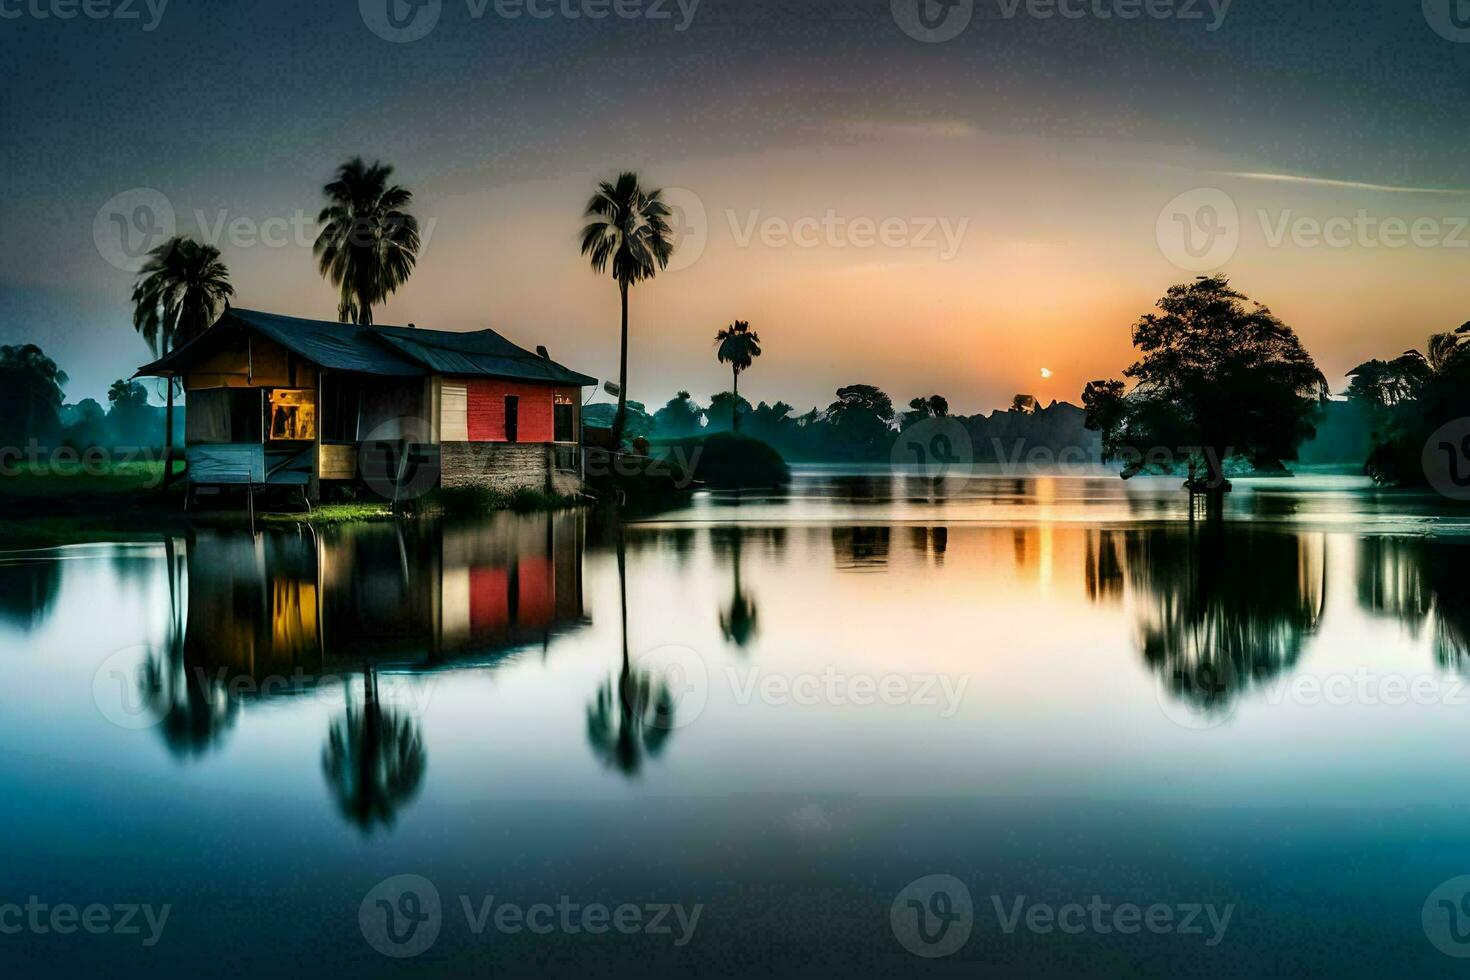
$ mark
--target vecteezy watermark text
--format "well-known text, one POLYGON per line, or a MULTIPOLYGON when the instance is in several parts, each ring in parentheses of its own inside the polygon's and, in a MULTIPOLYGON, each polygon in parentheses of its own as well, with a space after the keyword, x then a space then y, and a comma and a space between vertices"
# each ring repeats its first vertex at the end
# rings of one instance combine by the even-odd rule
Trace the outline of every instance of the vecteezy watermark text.
MULTIPOLYGON (((600 21, 612 18, 627 21, 641 20, 656 24, 668 24, 677 32, 687 31, 692 24, 701 0, 465 0, 465 12, 471 22, 481 21, 489 14, 502 21, 548 21, 553 19, 600 21)), ((446 0, 359 0, 359 11, 366 26, 378 37, 394 43, 406 43, 424 38, 435 28, 444 11, 446 0)))
POLYGON ((737 704, 744 706, 757 700, 766 705, 809 707, 823 705, 841 707, 898 706, 939 707, 939 718, 951 718, 958 712, 970 680, 970 675, 951 676, 947 674, 848 674, 829 665, 819 672, 784 674, 751 667, 743 672, 735 666, 728 666, 725 671, 737 704))
POLYGON ((958 253, 969 225, 968 216, 954 220, 942 217, 887 217, 880 219, 864 216, 846 217, 829 207, 821 216, 810 215, 793 218, 765 214, 758 208, 741 215, 731 208, 725 212, 731 233, 738 248, 749 248, 753 242, 768 248, 898 249, 937 250, 941 261, 950 261, 958 253))
MULTIPOLYGON (((1110 901, 1099 895, 1060 904, 1032 900, 1023 895, 990 894, 988 903, 1002 934, 1009 936, 1021 931, 1039 935, 1059 934, 1133 935, 1142 933, 1199 937, 1205 947, 1217 947, 1225 937, 1235 909, 1235 904, 1153 902, 1148 904, 1110 901)), ((954 954, 967 943, 975 923, 976 907, 966 883, 951 875, 935 874, 917 879, 901 888, 890 907, 890 924, 897 941, 915 955, 931 959, 954 954)))
POLYGON ((172 909, 171 903, 156 907, 147 903, 89 904, 83 906, 67 903, 52 904, 44 902, 36 895, 30 895, 24 905, 12 902, 0 904, 0 935, 15 935, 28 932, 37 935, 72 935, 80 931, 92 935, 143 936, 142 945, 151 948, 159 942, 172 909))
MULTIPOLYGON (((1010 21, 1022 17, 1035 20, 1102 21, 1169 20, 1203 23, 1206 31, 1213 33, 1223 26, 1233 0, 995 0, 996 9, 1003 20, 1010 21)), ((957 37, 971 25, 978 3, 974 0, 891 0, 891 13, 898 26, 913 39, 928 43, 940 43, 957 37)))
MULTIPOLYGON (((502 900, 491 894, 459 894, 457 904, 468 932, 477 938, 489 931, 504 935, 530 934, 643 935, 666 938, 676 947, 686 947, 694 937, 705 905, 657 902, 608 904, 600 902, 582 903, 562 894, 557 900, 527 904, 502 900)), ((435 884, 421 875, 405 874, 386 879, 369 890, 359 907, 359 925, 368 944, 384 955, 395 958, 418 956, 434 944, 444 925, 444 905, 435 884)))
MULTIPOLYGON (((1389 214, 1362 207, 1349 214, 1307 214, 1292 208, 1275 209, 1257 208, 1253 214, 1264 246, 1271 249, 1292 248, 1306 250, 1455 250, 1470 249, 1470 214, 1389 214)), ((1238 251, 1248 224, 1234 198, 1219 188, 1199 188, 1178 195, 1162 208, 1156 223, 1156 237, 1160 250, 1171 263, 1188 272, 1209 272, 1222 268, 1238 251)))
POLYGON ((72 20, 79 16, 92 20, 140 21, 143 32, 153 32, 159 25, 170 0, 0 0, 0 19, 9 20, 28 18, 39 20, 72 20))

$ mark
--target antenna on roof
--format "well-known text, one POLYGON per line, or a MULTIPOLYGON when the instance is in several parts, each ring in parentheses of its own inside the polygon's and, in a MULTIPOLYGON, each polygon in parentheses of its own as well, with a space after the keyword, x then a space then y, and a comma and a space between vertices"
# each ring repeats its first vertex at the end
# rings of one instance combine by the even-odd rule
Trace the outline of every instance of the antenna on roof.
POLYGON ((543 360, 550 360, 548 349, 543 345, 537 345, 536 352, 543 360))

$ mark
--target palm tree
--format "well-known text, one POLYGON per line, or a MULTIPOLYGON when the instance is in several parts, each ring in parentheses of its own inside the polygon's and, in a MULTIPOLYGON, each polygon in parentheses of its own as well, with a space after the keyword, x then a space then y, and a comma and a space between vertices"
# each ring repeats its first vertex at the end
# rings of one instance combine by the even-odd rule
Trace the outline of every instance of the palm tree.
POLYGON ((729 327, 721 330, 716 334, 717 358, 720 363, 730 363, 732 371, 733 394, 732 405, 732 430, 738 432, 739 414, 738 380, 740 373, 752 365, 753 359, 762 355, 758 335, 751 330, 747 321, 736 321, 729 327))
MULTIPOLYGON (((131 298, 134 305, 133 325, 156 356, 161 356, 193 340, 215 323, 235 293, 218 248, 178 235, 153 249, 139 273, 131 298)), ((163 486, 167 484, 172 473, 173 437, 174 378, 167 378, 164 474, 163 486)))
POLYGON ((412 193, 398 184, 387 184, 394 167, 377 162, 369 166, 358 156, 339 166, 334 179, 322 188, 329 202, 317 219, 323 226, 313 246, 321 274, 340 289, 339 321, 372 324, 372 305, 383 303, 413 272, 421 242, 417 220, 404 210, 412 203, 412 193))
POLYGON ((619 286, 621 305, 621 331, 618 405, 613 424, 613 443, 620 447, 626 415, 628 344, 628 292, 630 286, 655 277, 658 271, 666 268, 673 251, 672 233, 667 221, 672 212, 662 200, 660 190, 643 191, 636 173, 624 172, 613 182, 602 181, 586 207, 584 218, 590 219, 581 232, 581 254, 589 257, 593 272, 601 274, 611 266, 611 274, 619 286))

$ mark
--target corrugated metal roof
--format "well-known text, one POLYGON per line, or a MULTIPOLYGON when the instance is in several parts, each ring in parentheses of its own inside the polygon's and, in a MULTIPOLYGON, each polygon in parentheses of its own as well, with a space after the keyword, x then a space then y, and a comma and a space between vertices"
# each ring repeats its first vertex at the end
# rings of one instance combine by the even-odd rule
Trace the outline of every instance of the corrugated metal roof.
POLYGON ((492 330, 460 332, 397 327, 364 326, 306 319, 232 308, 208 331, 193 342, 138 370, 139 375, 179 373, 198 355, 215 349, 213 341, 225 330, 250 329, 264 335, 322 368, 384 376, 419 376, 434 374, 495 377, 583 386, 596 384, 596 380, 519 347, 492 330))

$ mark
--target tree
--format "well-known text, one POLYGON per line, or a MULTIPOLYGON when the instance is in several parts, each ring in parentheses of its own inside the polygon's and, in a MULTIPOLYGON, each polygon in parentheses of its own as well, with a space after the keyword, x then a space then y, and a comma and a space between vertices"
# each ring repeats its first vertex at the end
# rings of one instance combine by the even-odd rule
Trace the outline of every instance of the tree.
MULTIPOLYGON (((161 356, 195 339, 216 322, 234 294, 227 269, 217 248, 178 235, 155 248, 139 272, 132 294, 134 326, 156 356, 161 356)), ((166 383, 164 486, 172 474, 173 446, 173 417, 175 380, 168 376, 166 383)))
POLYGON ((656 412, 653 417, 658 434, 666 438, 680 438, 696 434, 700 431, 705 412, 692 399, 689 392, 681 390, 677 395, 656 412))
POLYGON ((854 384, 836 390, 837 400, 829 406, 821 420, 831 428, 831 435, 836 439, 839 455, 866 457, 885 455, 897 421, 891 398, 879 388, 870 385, 854 384))
POLYGON ((395 168, 378 162, 368 166, 359 156, 339 166, 333 179, 322 188, 328 202, 317 218, 323 226, 313 246, 320 273, 340 289, 338 312, 340 322, 373 324, 372 306, 383 303, 413 273, 421 243, 418 221, 405 210, 412 204, 412 193, 400 185, 387 183, 395 168))
POLYGON ((673 250, 672 233, 667 221, 672 212, 662 200, 660 190, 643 191, 637 173, 623 172, 612 182, 602 181, 585 209, 584 218, 590 219, 581 232, 581 254, 589 258, 592 270, 600 275, 609 269, 618 286, 621 306, 620 357, 618 407, 612 426, 614 445, 621 445, 626 415, 628 352, 628 293, 631 286, 654 277, 667 266, 673 250))
POLYGON ((65 444, 79 450, 102 445, 107 442, 108 428, 105 412, 95 399, 87 398, 74 405, 64 405, 61 413, 62 439, 65 444))
POLYGON ((1313 414, 1328 393, 1327 382, 1292 330, 1261 304, 1246 305, 1246 297, 1231 288, 1225 276, 1214 276, 1171 287, 1158 303, 1159 312, 1144 315, 1133 328, 1133 343, 1143 356, 1124 372, 1134 388, 1116 380, 1090 382, 1083 395, 1088 428, 1101 432, 1104 459, 1124 461, 1124 479, 1148 470, 1167 471, 1177 459, 1187 460, 1190 488, 1207 488, 1215 496, 1230 489, 1223 472, 1227 457, 1243 457, 1258 469, 1279 468, 1284 461, 1295 459, 1298 445, 1314 433, 1313 414))
POLYGON ((1039 406, 1037 399, 1034 395, 1026 394, 1016 394, 1013 398, 1012 405, 1010 411, 1015 413, 1032 414, 1038 410, 1039 406))
POLYGON ((0 436, 6 446, 21 447, 30 439, 46 440, 56 435, 60 427, 60 416, 63 400, 62 388, 68 381, 67 375, 35 344, 0 346, 0 436))
POLYGON ((749 322, 737 320, 728 327, 717 332, 715 339, 717 345, 717 361, 731 365, 732 375, 732 431, 739 432, 739 407, 738 380, 740 373, 749 368, 755 358, 762 354, 758 335, 750 330, 749 322))
POLYGON ((707 432, 725 431, 724 421, 729 420, 733 427, 733 420, 741 416, 750 416, 753 411, 751 404, 745 398, 738 398, 731 390, 712 394, 707 414, 710 423, 707 432))
POLYGON ((913 398, 909 403, 909 410, 903 414, 903 423, 905 427, 928 419, 949 417, 949 409, 947 400, 943 397, 936 394, 926 398, 921 396, 913 398))
POLYGON ((137 381, 117 380, 110 386, 107 397, 110 404, 108 420, 116 445, 135 446, 149 445, 153 420, 147 401, 147 389, 137 381))
POLYGON ((1372 423, 1372 447, 1363 469, 1379 483, 1397 484, 1422 483, 1426 477, 1421 454, 1431 434, 1449 421, 1470 415, 1470 322, 1454 331, 1431 335, 1426 351, 1410 350, 1391 361, 1371 360, 1351 370, 1348 396, 1367 407, 1372 423))

